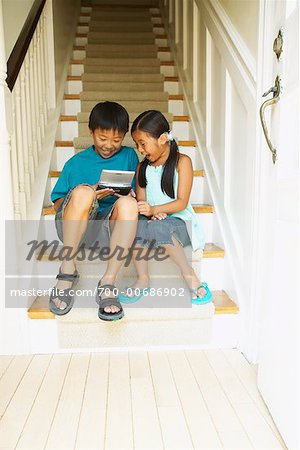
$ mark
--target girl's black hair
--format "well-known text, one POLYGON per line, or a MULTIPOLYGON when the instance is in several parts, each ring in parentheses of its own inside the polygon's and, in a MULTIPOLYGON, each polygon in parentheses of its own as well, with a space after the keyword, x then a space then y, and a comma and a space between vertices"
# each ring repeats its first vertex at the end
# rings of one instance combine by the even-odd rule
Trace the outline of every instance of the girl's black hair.
MULTIPOLYGON (((163 134, 170 131, 169 124, 166 118, 160 111, 153 110, 149 110, 140 114, 134 121, 131 128, 131 134, 138 130, 148 133, 151 136, 157 139, 163 134)), ((174 189, 174 178, 175 170, 177 166, 179 158, 179 150, 176 141, 172 140, 170 143, 170 152, 167 161, 165 162, 161 182, 161 187, 162 191, 172 198, 175 198, 174 189)), ((140 186, 145 188, 147 183, 146 176, 146 169, 149 163, 149 159, 145 158, 140 165, 138 180, 140 186)))
POLYGON ((112 130, 120 132, 126 134, 129 128, 129 117, 128 113, 125 108, 121 105, 115 102, 106 101, 96 104, 93 108, 89 117, 89 128, 93 131, 99 128, 105 130, 112 130))

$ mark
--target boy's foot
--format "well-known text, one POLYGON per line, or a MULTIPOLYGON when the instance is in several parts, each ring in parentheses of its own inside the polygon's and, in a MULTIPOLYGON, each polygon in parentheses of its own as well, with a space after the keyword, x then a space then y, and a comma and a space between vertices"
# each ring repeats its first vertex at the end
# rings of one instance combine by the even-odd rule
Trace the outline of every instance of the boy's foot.
POLYGON ((117 297, 118 294, 116 286, 111 283, 103 282, 107 279, 103 279, 99 281, 97 288, 96 301, 99 305, 98 316, 99 318, 105 321, 110 321, 119 320, 124 316, 124 312, 122 306, 117 297))
POLYGON ((53 314, 58 315, 64 315, 68 313, 72 309, 74 302, 74 288, 78 282, 80 276, 76 268, 72 273, 64 272, 61 267, 57 276, 55 277, 60 281, 67 281, 69 286, 64 289, 56 287, 52 288, 49 298, 49 309, 53 314))
MULTIPOLYGON (((107 289, 105 289, 101 295, 101 298, 104 299, 109 298, 113 298, 117 300, 117 292, 113 290, 107 289)), ((116 313, 120 311, 120 310, 121 309, 114 305, 110 305, 105 307, 104 310, 107 313, 116 313)), ((101 281, 101 285, 105 285, 107 284, 114 285, 114 281, 116 280, 108 277, 104 277, 101 281)))
MULTIPOLYGON (((55 287, 59 290, 63 290, 71 288, 72 284, 72 282, 71 281, 63 280, 58 280, 55 287)), ((76 268, 74 263, 70 263, 72 264, 68 264, 68 266, 63 268, 61 267, 60 269, 61 273, 67 273, 71 274, 75 272, 76 268)), ((52 302, 56 305, 55 306, 62 310, 66 308, 67 304, 61 300, 57 298, 55 298, 52 302)))

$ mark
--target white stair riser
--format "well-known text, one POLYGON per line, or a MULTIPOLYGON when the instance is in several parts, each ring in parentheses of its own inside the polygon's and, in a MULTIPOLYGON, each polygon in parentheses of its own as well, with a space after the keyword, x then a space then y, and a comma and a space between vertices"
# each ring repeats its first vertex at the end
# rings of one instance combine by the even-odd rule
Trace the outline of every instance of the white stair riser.
MULTIPOLYGON (((89 24, 91 20, 91 16, 81 16, 79 19, 78 26, 89 24)), ((162 24, 162 18, 160 17, 151 17, 151 20, 152 24, 162 24)), ((93 17, 93 21, 100 21, 101 23, 101 16, 97 17, 93 17)), ((138 22, 138 19, 132 20, 138 22)), ((120 16, 120 20, 121 22, 121 18, 120 16)), ((145 21, 145 19, 142 20, 145 21)), ((114 23, 112 22, 111 22, 112 24, 114 23)))
MULTIPOLYGON (((84 65, 82 64, 70 64, 70 68, 69 75, 76 76, 80 76, 83 74, 84 70, 84 65)), ((164 75, 165 76, 176 76, 176 70, 175 66, 163 66, 163 64, 160 68, 160 73, 164 75)))
POLYGON ((161 73, 165 76, 177 76, 176 70, 175 66, 167 66, 161 65, 160 69, 160 73, 161 73))
MULTIPOLYGON (((66 84, 66 88, 65 93, 68 94, 79 94, 83 91, 82 81, 74 80, 68 80, 66 84)), ((164 81, 164 91, 169 93, 170 94, 179 94, 179 82, 175 81, 175 82, 164 81)), ((99 86, 101 86, 100 84, 99 82, 99 86)))
POLYGON ((82 92, 83 88, 82 81, 76 80, 71 80, 66 82, 66 86, 65 93, 68 94, 79 94, 82 92))
MULTIPOLYGON (((64 100, 62 106, 62 114, 65 115, 76 115, 81 111, 81 107, 80 100, 73 99, 71 100, 64 100)), ((168 103, 168 108, 169 112, 175 115, 182 115, 184 114, 183 109, 183 101, 181 100, 169 100, 168 103)))
MULTIPOLYGON (((155 44, 159 47, 164 47, 168 46, 168 40, 165 38, 155 38, 155 44)), ((87 43, 87 37, 76 37, 75 40, 75 45, 78 46, 85 46, 87 43)))
MULTIPOLYGON (((158 57, 160 61, 170 61, 172 60, 171 53, 169 52, 157 52, 157 57, 158 57)), ((86 51, 84 50, 73 50, 73 59, 85 59, 86 57, 86 51)), ((112 54, 111 52, 110 57, 113 57, 113 53, 112 54)), ((95 58, 95 55, 94 56, 95 58)))
MULTIPOLYGON (((69 141, 73 139, 78 136, 78 121, 61 121, 58 125, 56 136, 56 140, 64 140, 69 141)), ((172 126, 173 134, 177 139, 182 140, 188 140, 192 139, 192 131, 190 122, 186 122, 174 121, 172 126)), ((88 124, 86 124, 86 128, 88 128, 88 124)))
POLYGON ((168 111, 173 114, 176 115, 184 115, 184 105, 182 100, 169 100, 168 103, 168 111))
POLYGON ((81 76, 83 74, 84 70, 84 65, 82 64, 70 64, 69 73, 69 75, 76 76, 81 76))
MULTIPOLYGON (((210 328, 208 342, 204 343, 199 342, 195 342, 190 346, 185 344, 177 345, 172 345, 146 346, 142 344, 145 333, 145 324, 143 323, 143 329, 141 335, 135 334, 137 344, 134 346, 114 346, 109 348, 110 352, 148 351, 153 351, 157 349, 161 351, 205 349, 235 348, 238 344, 237 335, 239 337, 240 319, 238 314, 216 314, 211 319, 207 319, 192 321, 192 325, 199 328, 206 324, 209 320, 210 328)), ((90 352, 90 347, 82 348, 63 348, 59 345, 58 338, 58 325, 56 320, 50 319, 42 320, 29 320, 29 333, 31 345, 31 354, 84 353, 90 352)), ((178 333, 177 323, 172 323, 170 328, 163 328, 164 334, 167 333, 172 338, 175 333, 178 333)), ((93 351, 107 353, 108 347, 93 347, 93 351)), ((95 317, 97 317, 97 306, 95 306, 95 317)), ((126 313, 126 305, 124 308, 126 313)))
MULTIPOLYGON (((67 160, 71 158, 75 154, 74 147, 56 147, 54 150, 52 159, 51 164, 51 170, 57 170, 61 171, 63 167, 67 160)), ((200 166, 200 160, 197 148, 195 147, 187 147, 179 146, 180 153, 189 155, 192 160, 194 169, 197 170, 200 166)))
MULTIPOLYGON (((96 352, 116 352, 168 350, 177 349, 187 349, 187 345, 191 348, 209 348, 212 341, 214 344, 214 348, 218 348, 212 333, 213 323, 214 317, 208 319, 157 321, 150 321, 151 333, 145 333, 145 329, 149 329, 149 321, 132 321, 126 324, 126 332, 120 323, 110 323, 106 326, 114 327, 113 335, 106 328, 105 333, 101 331, 102 322, 99 318, 99 323, 83 324, 73 327, 71 332, 67 324, 64 326, 68 327, 66 336, 68 344, 62 346, 58 341, 58 325, 56 320, 30 320, 30 330, 31 352, 40 354, 55 353, 86 353, 91 351, 96 352), (80 336, 80 340, 77 343, 75 339, 80 336)), ((97 305, 95 305, 95 318, 97 318, 97 305)), ((126 315, 126 305, 124 308, 126 315)))

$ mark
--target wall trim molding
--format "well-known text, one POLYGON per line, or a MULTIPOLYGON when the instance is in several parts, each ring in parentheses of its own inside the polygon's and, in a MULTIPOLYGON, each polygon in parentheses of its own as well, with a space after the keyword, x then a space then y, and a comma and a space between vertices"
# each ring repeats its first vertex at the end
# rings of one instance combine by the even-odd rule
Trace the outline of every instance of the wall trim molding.
POLYGON ((253 85, 256 83, 256 62, 244 41, 238 32, 224 9, 218 0, 195 0, 199 8, 200 9, 204 7, 206 8, 213 20, 221 36, 226 38, 226 44, 232 56, 235 53, 243 66, 244 66, 244 70, 250 78, 253 85))

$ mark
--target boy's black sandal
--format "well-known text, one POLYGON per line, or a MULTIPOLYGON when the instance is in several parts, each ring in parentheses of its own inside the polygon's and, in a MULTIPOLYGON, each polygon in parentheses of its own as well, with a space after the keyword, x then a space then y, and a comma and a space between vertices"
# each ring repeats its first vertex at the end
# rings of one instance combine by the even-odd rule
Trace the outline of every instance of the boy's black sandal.
POLYGON ((101 288, 102 294, 107 289, 113 291, 117 289, 116 286, 109 284, 102 285, 100 280, 97 287, 96 301, 99 306, 98 315, 99 318, 106 321, 113 321, 121 319, 125 315, 121 304, 116 297, 107 297, 102 299, 100 291, 101 288), (108 306, 115 306, 121 309, 117 312, 111 313, 112 312, 107 312, 103 309, 108 306))
POLYGON ((74 302, 74 293, 71 294, 70 291, 74 289, 74 288, 78 282, 79 278, 79 274, 76 269, 73 274, 62 273, 60 268, 59 270, 59 274, 55 277, 59 280, 69 281, 72 282, 71 287, 63 290, 56 287, 53 288, 50 296, 49 303, 49 310, 53 313, 57 315, 64 315, 68 313, 72 309, 74 302), (58 299, 63 302, 67 305, 64 309, 61 309, 55 305, 54 300, 58 299))

